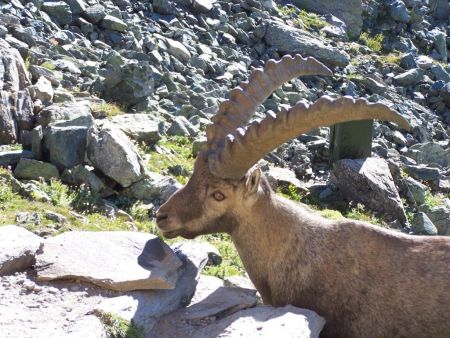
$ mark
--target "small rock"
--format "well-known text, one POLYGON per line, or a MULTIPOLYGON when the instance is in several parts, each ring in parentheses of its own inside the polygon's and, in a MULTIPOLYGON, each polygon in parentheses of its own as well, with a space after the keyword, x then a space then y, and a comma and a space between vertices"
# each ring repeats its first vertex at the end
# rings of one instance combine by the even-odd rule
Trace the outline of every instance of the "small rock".
POLYGON ((59 170, 63 170, 65 168, 71 168, 84 162, 86 149, 88 127, 75 126, 61 127, 51 126, 47 131, 44 142, 49 154, 50 160, 59 170))
POLYGON ((106 17, 106 13, 105 8, 101 5, 95 5, 88 7, 84 13, 85 16, 88 21, 94 24, 98 24, 102 19, 106 17))
POLYGON ((418 182, 412 178, 411 177, 407 177, 404 181, 408 189, 408 193, 407 196, 409 200, 412 204, 418 205, 422 205, 425 201, 425 195, 427 190, 426 186, 418 182))
POLYGON ((295 173, 289 169, 276 167, 270 167, 268 171, 265 173, 266 177, 274 190, 278 190, 276 189, 279 188, 285 193, 289 193, 289 186, 291 185, 295 187, 297 192, 304 192, 309 190, 296 178, 295 173))
POLYGON ((14 171, 14 176, 20 179, 35 180, 39 180, 42 176, 45 180, 49 180, 52 178, 59 178, 59 173, 57 168, 52 164, 30 159, 25 158, 21 158, 16 167, 14 171))
POLYGON ((11 166, 13 167, 17 165, 21 158, 25 158, 32 159, 34 158, 34 153, 30 151, 26 150, 18 150, 16 151, 12 151, 0 152, 0 167, 6 167, 11 166))
POLYGON ((45 218, 49 220, 54 221, 60 224, 60 225, 64 225, 68 223, 68 219, 64 216, 52 211, 46 210, 44 214, 45 218))
POLYGON ((31 94, 34 100, 39 100, 43 102, 44 103, 51 103, 53 99, 54 94, 54 90, 53 89, 50 81, 45 78, 46 77, 41 76, 38 80, 36 84, 31 87, 31 94))
POLYGON ((106 15, 102 20, 100 24, 101 27, 107 29, 120 32, 126 32, 128 27, 126 23, 123 21, 115 17, 110 15, 106 15))
POLYGON ((150 145, 155 144, 161 137, 159 130, 159 124, 157 120, 152 116, 148 114, 126 114, 114 116, 110 120, 116 125, 131 138, 139 142, 144 142, 150 145))
POLYGON ((193 125, 183 116, 176 116, 173 121, 171 125, 167 131, 167 134, 170 135, 194 137, 199 133, 198 129, 193 125))
POLYGON ((168 49, 169 53, 179 60, 184 62, 188 62, 191 58, 191 54, 188 50, 181 42, 167 38, 166 41, 165 39, 168 49))
POLYGON ((72 13, 68 4, 62 1, 57 1, 59 2, 44 2, 42 6, 42 9, 51 16, 54 17, 58 24, 62 26, 64 26, 72 22, 72 13))
POLYGON ((400 0, 396 0, 394 1, 388 5, 389 7, 389 13, 394 20, 400 22, 406 23, 410 20, 410 16, 404 2, 400 0))
POLYGON ((414 69, 409 70, 406 72, 398 75, 393 78, 393 80, 396 85, 405 86, 409 86, 417 84, 418 82, 422 80, 423 76, 423 72, 420 68, 416 68, 414 69))
POLYGON ((415 234, 432 235, 437 235, 438 231, 436 227, 426 214, 423 212, 415 213, 412 224, 411 229, 415 234))

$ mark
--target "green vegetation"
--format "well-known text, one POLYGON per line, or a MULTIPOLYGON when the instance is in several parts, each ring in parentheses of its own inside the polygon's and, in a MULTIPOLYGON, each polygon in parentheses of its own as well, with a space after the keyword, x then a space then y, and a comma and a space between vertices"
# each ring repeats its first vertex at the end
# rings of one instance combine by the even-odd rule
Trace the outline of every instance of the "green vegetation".
POLYGON ((371 49, 375 52, 380 53, 382 49, 382 43, 384 39, 384 37, 382 34, 378 34, 374 36, 369 36, 368 32, 362 32, 359 38, 359 41, 371 49))
POLYGON ((324 210, 319 210, 319 214, 323 217, 329 219, 336 220, 344 218, 344 217, 341 212, 337 210, 327 209, 322 209, 324 210))
POLYGON ((48 61, 44 61, 46 62, 43 62, 40 66, 47 69, 48 70, 52 71, 56 69, 55 65, 52 63, 48 61))
POLYGON ((401 57, 399 54, 395 53, 390 53, 386 55, 382 55, 378 57, 379 61, 383 62, 384 63, 396 64, 399 65, 400 63, 401 57))
MULTIPOLYGON (((35 213, 39 214, 41 220, 41 224, 35 224, 31 222, 24 224, 24 227, 31 231, 38 232, 45 229, 50 229, 54 234, 73 229, 97 231, 120 230, 129 230, 131 226, 129 218, 125 215, 114 218, 107 217, 104 207, 104 202, 98 194, 93 193, 83 185, 77 189, 72 189, 58 181, 54 179, 47 183, 43 181, 39 182, 35 182, 37 187, 50 198, 49 202, 41 199, 37 200, 25 198, 14 192, 7 179, 10 175, 9 171, 0 168, 0 225, 15 224, 17 214, 21 212, 35 213), (57 213, 67 218, 68 223, 62 225, 58 229, 54 229, 54 222, 44 218, 45 211, 49 211, 57 213)), ((143 203, 130 200, 127 206, 122 206, 124 210, 134 217, 134 225, 138 230, 155 233, 155 225, 141 208, 143 203)))
POLYGON ((347 218, 361 221, 368 222, 372 224, 380 225, 381 226, 385 226, 385 224, 380 218, 373 215, 372 213, 368 212, 362 204, 358 203, 357 205, 344 212, 343 215, 347 218))
POLYGON ((203 272, 204 274, 221 278, 234 275, 245 276, 245 270, 235 247, 231 240, 230 235, 221 233, 219 234, 214 234, 202 236, 201 239, 207 241, 216 247, 219 251, 221 255, 222 259, 222 263, 218 266, 206 266, 203 272))
POLYGON ((125 113, 124 109, 117 104, 113 103, 105 103, 101 104, 96 104, 92 107, 92 111, 99 114, 103 115, 107 117, 113 117, 113 116, 125 114, 125 113))
POLYGON ((444 199, 445 199, 444 195, 440 194, 434 195, 429 191, 426 191, 425 196, 425 200, 424 204, 428 207, 431 208, 444 205, 444 199))
POLYGON ((304 196, 300 193, 299 193, 297 188, 292 184, 290 184, 286 187, 278 187, 276 191, 276 193, 284 197, 292 200, 298 202, 300 202, 304 196))
POLYGON ((307 204, 311 208, 319 213, 323 217, 335 220, 345 218, 368 222, 374 224, 385 226, 382 220, 366 210, 362 204, 358 204, 355 206, 347 206, 346 208, 342 208, 342 210, 338 210, 323 208, 319 200, 314 196, 310 194, 299 194, 294 186, 290 185, 286 191, 277 190, 277 194, 297 202, 301 202, 307 204))
POLYGON ((305 28, 309 30, 319 30, 329 25, 326 21, 319 17, 317 14, 308 12, 304 10, 299 10, 294 7, 281 6, 277 6, 278 12, 285 16, 291 17, 294 20, 292 21, 294 25, 301 28, 305 28))
POLYGON ((316 14, 314 13, 310 13, 303 10, 302 9, 298 15, 298 17, 307 29, 319 30, 323 28, 328 25, 328 23, 322 19, 316 14))
POLYGON ((132 322, 130 322, 112 313, 99 310, 95 310, 94 313, 103 323, 105 328, 109 335, 113 338, 139 338, 143 337, 143 330, 132 322))
POLYGON ((165 175, 170 174, 176 178, 179 182, 183 184, 187 183, 188 178, 187 176, 192 172, 193 168, 194 158, 192 154, 192 142, 187 137, 179 136, 173 136, 169 137, 163 137, 158 143, 155 149, 151 149, 142 144, 141 149, 144 153, 151 155, 147 163, 147 167, 151 171, 157 172, 165 175), (173 169, 177 167, 177 171, 173 169))
POLYGON ((29 69, 31 65, 31 57, 29 56, 27 56, 24 61, 24 65, 27 70, 29 70, 29 69))

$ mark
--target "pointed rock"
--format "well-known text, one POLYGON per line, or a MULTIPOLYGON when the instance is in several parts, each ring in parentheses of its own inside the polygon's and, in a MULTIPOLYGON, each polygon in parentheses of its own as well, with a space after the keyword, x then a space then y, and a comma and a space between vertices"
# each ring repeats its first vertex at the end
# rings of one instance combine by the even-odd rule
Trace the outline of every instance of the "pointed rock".
POLYGON ((39 248, 44 239, 34 234, 23 228, 13 225, 0 226, 0 276, 11 274, 20 271, 24 271, 33 265, 35 261, 35 253, 39 248))
POLYGON ((331 174, 331 182, 337 186, 347 200, 363 204, 369 209, 379 213, 388 221, 394 220, 398 219, 402 224, 406 224, 407 220, 405 211, 388 166, 385 160, 374 158, 368 158, 364 159, 345 159, 334 162, 331 174))

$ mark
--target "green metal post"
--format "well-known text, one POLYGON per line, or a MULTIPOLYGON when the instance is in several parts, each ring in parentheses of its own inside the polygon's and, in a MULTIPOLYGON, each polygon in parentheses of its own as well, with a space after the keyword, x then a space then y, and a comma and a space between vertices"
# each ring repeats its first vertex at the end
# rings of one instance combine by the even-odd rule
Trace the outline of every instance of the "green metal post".
POLYGON ((362 121, 355 121, 342 123, 331 126, 330 131, 330 155, 329 160, 330 168, 335 161, 346 158, 349 159, 365 158, 371 156, 372 140, 373 120, 364 120, 362 121))

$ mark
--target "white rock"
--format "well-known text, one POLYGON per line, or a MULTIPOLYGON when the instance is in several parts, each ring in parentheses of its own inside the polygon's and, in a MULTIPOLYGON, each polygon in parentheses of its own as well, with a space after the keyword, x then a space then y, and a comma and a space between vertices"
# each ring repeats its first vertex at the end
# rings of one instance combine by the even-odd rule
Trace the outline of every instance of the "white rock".
POLYGON ((54 91, 52 87, 51 82, 44 77, 42 75, 38 80, 36 84, 32 86, 31 93, 32 91, 32 96, 34 100, 40 100, 43 102, 52 102, 54 94, 54 91))
POLYGON ((191 56, 190 52, 188 50, 183 44, 178 41, 167 38, 166 39, 166 44, 168 48, 169 53, 181 61, 186 62, 190 60, 191 56))

